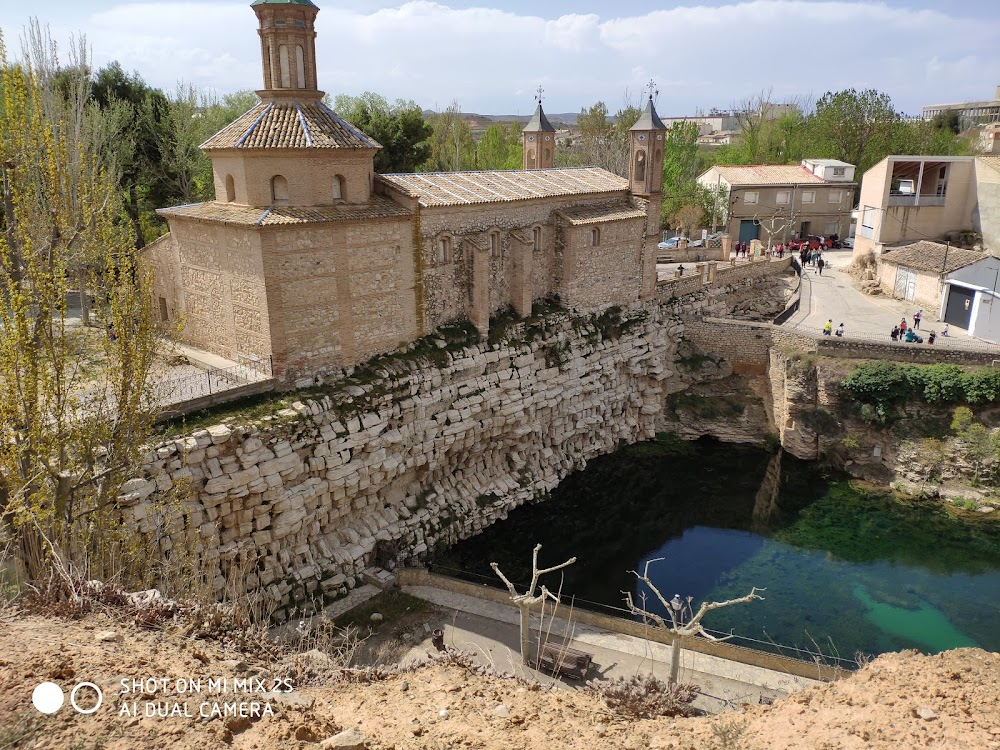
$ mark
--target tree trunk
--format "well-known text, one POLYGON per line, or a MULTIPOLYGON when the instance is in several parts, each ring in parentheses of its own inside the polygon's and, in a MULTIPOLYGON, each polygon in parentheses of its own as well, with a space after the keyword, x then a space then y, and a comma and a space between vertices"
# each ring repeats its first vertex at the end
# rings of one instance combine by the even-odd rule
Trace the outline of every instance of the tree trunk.
POLYGON ((671 653, 670 684, 678 684, 681 644, 682 636, 674 632, 672 640, 671 653))
POLYGON ((530 610, 528 605, 519 605, 520 617, 520 634, 522 659, 523 665, 532 666, 530 658, 531 649, 530 640, 530 610))

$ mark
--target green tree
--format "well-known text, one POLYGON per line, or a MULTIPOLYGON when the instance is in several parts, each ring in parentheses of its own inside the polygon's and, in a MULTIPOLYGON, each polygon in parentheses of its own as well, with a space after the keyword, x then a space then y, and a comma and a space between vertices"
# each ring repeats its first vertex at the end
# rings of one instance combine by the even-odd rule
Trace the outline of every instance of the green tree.
POLYGON ((431 116, 430 123, 433 129, 430 143, 431 149, 430 156, 423 166, 428 171, 461 171, 475 168, 476 146, 469 124, 462 115, 460 103, 453 101, 445 111, 431 116))
POLYGON ((179 198, 166 172, 168 161, 164 159, 168 135, 169 103, 161 91, 149 87, 137 72, 127 75, 116 60, 98 71, 93 82, 92 95, 97 104, 105 110, 124 105, 129 111, 131 116, 127 126, 118 133, 116 139, 118 174, 121 189, 125 195, 124 208, 133 225, 136 248, 140 249, 163 230, 163 222, 155 213, 156 208, 178 202, 179 198))
POLYGON ((691 122, 677 122, 672 125, 665 135, 663 174, 662 225, 692 227, 711 221, 713 211, 717 211, 715 195, 697 182, 697 178, 709 165, 709 160, 698 145, 698 126, 691 122))
POLYGON ((968 407, 960 406, 953 413, 952 429, 961 442, 966 457, 972 465, 974 473, 973 482, 978 483, 982 469, 986 459, 996 455, 998 446, 996 438, 987 427, 975 419, 974 415, 968 407))
POLYGON ((150 373, 155 351, 154 327, 138 254, 123 213, 118 182, 86 140, 91 112, 79 112, 70 101, 53 107, 42 84, 54 71, 34 69, 30 58, 18 66, 9 65, 0 35, 0 165, 3 204, 0 225, 0 433, 0 525, 15 543, 15 554, 26 575, 35 582, 46 580, 52 568, 100 577, 115 573, 105 564, 116 558, 121 564, 136 547, 123 530, 117 502, 124 480, 135 473, 151 423, 150 373), (87 287, 98 301, 104 321, 118 333, 113 337, 92 329, 68 325, 67 297, 74 267, 87 270, 87 287))
POLYGON ((893 137, 901 118, 894 108, 889 95, 872 89, 862 90, 850 89, 838 92, 827 92, 817 101, 815 113, 809 121, 810 143, 820 153, 812 155, 836 158, 857 166, 859 175, 863 173, 891 152, 893 144, 893 137))
POLYGON ((522 126, 516 122, 509 123, 496 123, 488 127, 478 142, 476 152, 476 165, 477 169, 490 170, 519 169, 523 164, 522 126))
POLYGON ((361 96, 355 97, 340 95, 336 97, 335 106, 336 112, 383 146, 374 159, 375 170, 380 173, 413 172, 431 156, 430 138, 432 134, 432 128, 424 119, 421 109, 412 100, 397 100, 392 106, 384 97, 372 92, 364 92, 361 96))

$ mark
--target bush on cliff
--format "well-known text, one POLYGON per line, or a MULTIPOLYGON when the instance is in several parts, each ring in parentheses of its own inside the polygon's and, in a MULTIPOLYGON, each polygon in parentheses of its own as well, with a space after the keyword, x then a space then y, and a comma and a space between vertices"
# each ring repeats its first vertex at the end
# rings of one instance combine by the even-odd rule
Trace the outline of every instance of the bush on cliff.
POLYGON ((869 405, 883 412, 889 412, 895 407, 914 398, 930 404, 988 403, 1000 401, 1000 370, 985 367, 968 372, 953 364, 938 364, 926 366, 900 365, 889 362, 879 361, 859 365, 842 383, 842 387, 858 402, 869 405))

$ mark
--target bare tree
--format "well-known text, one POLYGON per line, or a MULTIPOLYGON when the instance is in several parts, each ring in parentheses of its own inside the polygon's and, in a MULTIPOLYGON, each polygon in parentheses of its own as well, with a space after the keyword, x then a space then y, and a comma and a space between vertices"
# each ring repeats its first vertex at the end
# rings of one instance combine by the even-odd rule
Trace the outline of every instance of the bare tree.
POLYGON ((680 651, 683 637, 698 635, 712 641, 724 641, 733 635, 718 638, 708 633, 701 624, 701 620, 708 612, 729 606, 764 599, 756 592, 766 590, 753 587, 750 593, 745 596, 721 602, 703 602, 696 613, 691 608, 692 597, 687 597, 686 606, 689 617, 684 621, 685 603, 676 594, 673 600, 668 601, 653 583, 648 574, 650 564, 664 559, 657 558, 646 562, 644 573, 640 576, 637 571, 630 571, 652 591, 665 609, 670 619, 669 625, 664 617, 636 605, 630 592, 625 592, 625 601, 632 613, 652 620, 660 628, 673 634, 672 640, 670 681, 676 684, 678 680, 680 651))
POLYGON ((525 665, 530 665, 530 611, 531 607, 548 599, 558 604, 560 601, 559 596, 549 591, 544 585, 540 587, 538 595, 535 592, 540 576, 566 567, 576 562, 576 557, 571 558, 559 565, 544 569, 538 569, 538 554, 543 546, 537 543, 533 551, 532 566, 532 580, 525 594, 518 594, 516 588, 500 570, 496 562, 491 562, 491 567, 505 584, 511 594, 511 601, 517 605, 520 613, 520 634, 522 661, 525 665))

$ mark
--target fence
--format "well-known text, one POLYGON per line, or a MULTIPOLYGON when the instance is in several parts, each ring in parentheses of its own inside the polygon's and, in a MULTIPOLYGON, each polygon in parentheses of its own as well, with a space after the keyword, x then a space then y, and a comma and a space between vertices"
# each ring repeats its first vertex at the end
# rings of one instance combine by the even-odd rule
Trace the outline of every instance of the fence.
MULTIPOLYGON (((711 634, 728 640, 721 642, 692 637, 684 639, 684 648, 742 663, 814 679, 835 680, 858 667, 858 661, 795 646, 782 645, 774 642, 705 629, 711 634)), ((417 568, 402 568, 397 571, 400 585, 425 585, 452 591, 512 606, 507 592, 498 579, 434 564, 432 570, 417 568)), ((570 599, 564 595, 564 606, 573 605, 572 619, 576 622, 661 643, 670 644, 673 638, 670 634, 637 619, 629 610, 574 597, 570 599)), ((525 585, 514 582, 524 591, 525 585)))
POLYGON ((156 402, 162 406, 168 406, 213 396, 251 384, 267 380, 272 376, 271 359, 265 360, 238 355, 236 365, 226 368, 218 368, 210 367, 202 372, 161 381, 156 386, 156 402))

